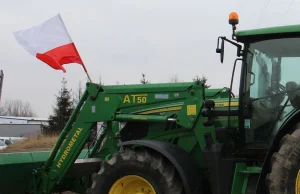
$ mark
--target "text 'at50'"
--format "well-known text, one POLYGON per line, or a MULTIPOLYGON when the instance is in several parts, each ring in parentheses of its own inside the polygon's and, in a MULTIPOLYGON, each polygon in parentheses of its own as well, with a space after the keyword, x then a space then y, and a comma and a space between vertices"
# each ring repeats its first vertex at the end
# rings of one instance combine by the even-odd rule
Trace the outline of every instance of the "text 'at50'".
POLYGON ((138 104, 142 103, 146 103, 147 101, 147 94, 137 94, 133 95, 125 95, 123 102, 124 103, 138 103, 138 104))

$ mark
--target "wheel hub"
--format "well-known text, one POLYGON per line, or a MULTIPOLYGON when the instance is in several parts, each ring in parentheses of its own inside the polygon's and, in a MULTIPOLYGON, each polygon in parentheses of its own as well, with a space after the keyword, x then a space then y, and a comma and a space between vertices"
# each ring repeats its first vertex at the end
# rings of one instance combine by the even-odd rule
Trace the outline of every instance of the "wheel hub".
POLYGON ((127 175, 117 180, 112 186, 109 192, 109 194, 156 194, 156 193, 152 185, 145 179, 139 176, 133 175, 127 175))

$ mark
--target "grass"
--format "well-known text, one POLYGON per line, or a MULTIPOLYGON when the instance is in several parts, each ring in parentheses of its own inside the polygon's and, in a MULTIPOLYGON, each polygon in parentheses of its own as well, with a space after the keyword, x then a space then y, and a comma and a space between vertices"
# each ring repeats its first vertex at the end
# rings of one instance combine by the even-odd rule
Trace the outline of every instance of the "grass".
POLYGON ((0 150, 0 153, 19 152, 41 151, 47 151, 52 149, 55 144, 57 140, 58 136, 38 136, 34 138, 29 138, 25 140, 21 140, 16 142, 15 143, 10 145, 6 148, 2 150, 0 150))

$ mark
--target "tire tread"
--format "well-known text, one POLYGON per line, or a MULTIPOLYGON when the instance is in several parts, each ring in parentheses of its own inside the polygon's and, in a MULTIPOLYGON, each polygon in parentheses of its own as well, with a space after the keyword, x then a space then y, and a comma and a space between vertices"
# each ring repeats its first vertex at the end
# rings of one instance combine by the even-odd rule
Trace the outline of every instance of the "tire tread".
POLYGON ((271 171, 266 177, 266 183, 270 194, 287 194, 289 189, 288 188, 288 184, 287 180, 290 173, 294 165, 295 166, 299 160, 300 156, 300 136, 296 136, 295 134, 299 134, 299 131, 296 131, 292 134, 288 134, 283 137, 279 144, 280 147, 278 151, 273 154, 270 161, 271 165, 271 171))
POLYGON ((110 172, 107 170, 113 168, 113 166, 121 162, 125 161, 129 163, 131 161, 137 161, 149 168, 153 170, 158 170, 163 178, 166 182, 166 185, 164 185, 164 189, 165 193, 164 194, 184 194, 184 188, 174 166, 160 154, 152 150, 143 148, 134 150, 129 148, 125 148, 124 152, 119 154, 114 155, 110 160, 102 162, 99 172, 92 176, 93 182, 91 188, 87 189, 87 194, 94 194, 98 193, 101 188, 99 188, 98 184, 105 179, 105 176, 108 176, 110 172))

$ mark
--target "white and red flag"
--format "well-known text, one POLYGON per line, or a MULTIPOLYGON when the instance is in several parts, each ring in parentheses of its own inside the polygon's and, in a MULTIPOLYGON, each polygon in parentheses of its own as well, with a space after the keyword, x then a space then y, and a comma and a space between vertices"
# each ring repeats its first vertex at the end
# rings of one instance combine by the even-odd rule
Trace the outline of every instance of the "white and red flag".
POLYGON ((54 69, 59 70, 66 72, 65 68, 62 66, 65 64, 76 63, 82 65, 87 74, 87 71, 83 62, 74 44, 60 15, 58 14, 51 18, 40 24, 28 29, 17 31, 13 33, 18 43, 32 55, 47 64, 54 69))

